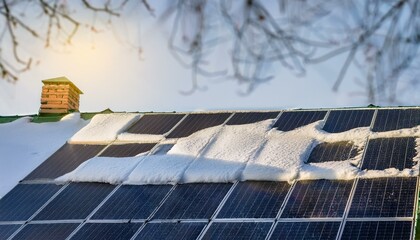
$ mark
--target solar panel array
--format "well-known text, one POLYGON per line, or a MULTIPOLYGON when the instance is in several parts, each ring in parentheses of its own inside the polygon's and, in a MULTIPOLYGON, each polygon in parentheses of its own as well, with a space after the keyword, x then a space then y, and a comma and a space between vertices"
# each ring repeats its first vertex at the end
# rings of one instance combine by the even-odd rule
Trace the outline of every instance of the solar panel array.
MULTIPOLYGON (((153 154, 166 154, 173 144, 146 143, 109 144, 110 146, 66 144, 30 174, 10 192, 0 200, 0 239, 297 239, 413 239, 417 194, 418 177, 390 177, 370 179, 358 178, 351 180, 308 180, 291 183, 255 181, 228 183, 207 183, 164 185, 114 185, 95 183, 71 183, 56 185, 42 179, 52 179, 72 170, 89 158, 95 156, 126 157, 149 151, 153 154)), ((411 126, 418 123, 420 111, 416 109, 404 110, 386 110, 354 109, 350 110, 339 110, 232 113, 190 114, 156 114, 151 117, 144 116, 128 130, 136 134, 155 132, 175 138, 189 135, 201 129, 222 124, 245 124, 267 119, 278 119, 272 127, 282 131, 288 131, 325 118, 324 130, 330 132, 342 132, 357 127, 372 127, 377 131, 411 126), (409 115, 409 121, 404 120, 409 115)), ((414 137, 368 139, 360 169, 381 170, 388 168, 412 168, 416 145, 414 137)), ((360 152, 350 142, 322 143, 315 147, 308 159, 308 163, 345 160, 353 157, 360 152)))

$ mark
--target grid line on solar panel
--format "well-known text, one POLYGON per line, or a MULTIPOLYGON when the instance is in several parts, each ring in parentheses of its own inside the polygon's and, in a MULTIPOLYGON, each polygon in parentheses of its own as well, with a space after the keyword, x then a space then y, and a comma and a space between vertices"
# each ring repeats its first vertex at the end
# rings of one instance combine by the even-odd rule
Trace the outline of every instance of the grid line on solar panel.
POLYGON ((335 133, 347 131, 354 128, 363 127, 370 127, 375 110, 333 110, 329 112, 329 113, 324 126, 323 129, 324 130, 331 133, 335 133))
POLYGON ((14 188, 0 200, 0 221, 26 221, 44 205, 52 197, 63 187, 53 184, 19 184, 14 188))
POLYGON ((21 225, 15 224, 11 224, 7 225, 0 225, 0 239, 8 239, 15 231, 19 229, 21 225))
POLYGON ((154 215, 152 219, 209 219, 213 214, 233 184, 225 183, 203 183, 199 184, 193 183, 195 184, 188 184, 176 185, 176 186, 165 201, 160 207, 154 215))
POLYGON ((123 240, 125 239, 129 240, 137 231, 141 227, 142 223, 85 223, 70 239, 78 239, 103 240, 108 239, 112 240, 117 239, 123 240))
POLYGON ((312 218, 335 217, 342 217, 349 197, 352 186, 354 181, 350 180, 309 180, 307 181, 298 181, 294 186, 283 211, 281 214, 281 218, 312 218))
POLYGON ((157 239, 167 240, 174 239, 197 239, 197 238, 203 229, 206 225, 206 223, 196 222, 191 222, 187 223, 183 222, 184 223, 148 223, 141 229, 139 233, 134 239, 143 239, 148 240, 148 239, 152 240, 157 239))
POLYGON ((131 157, 151 150, 156 144, 157 143, 128 143, 126 144, 114 144, 107 147, 99 156, 106 157, 131 157))
POLYGON ((414 200, 416 192, 417 178, 415 177, 396 177, 394 178, 358 179, 348 215, 348 218, 356 217, 354 218, 383 217, 412 217, 413 215, 415 201, 414 200))
POLYGON ((47 239, 52 240, 57 239, 65 239, 80 225, 77 223, 56 223, 52 224, 28 224, 23 227, 12 239, 24 239, 43 240, 47 239))
POLYGON ((260 239, 265 239, 273 223, 269 222, 212 222, 211 224, 204 234, 202 239, 260 239))
POLYGON ((210 113, 206 114, 190 114, 180 122, 180 124, 173 129, 168 135, 168 138, 179 138, 188 136, 197 131, 207 128, 223 124, 232 114, 230 113, 210 113))
POLYGON ((260 181, 258 182, 239 182, 234 188, 232 192, 217 215, 217 218, 275 218, 291 186, 286 182, 266 182, 260 181))
POLYGON ((358 150, 354 147, 352 142, 344 141, 340 142, 329 143, 327 142, 318 144, 312 151, 308 159, 307 163, 317 163, 329 161, 340 161, 347 160, 353 158, 358 154, 358 150))
POLYGON ((371 139, 369 140, 365 155, 363 159, 362 169, 377 170, 384 170, 390 168, 396 168, 400 170, 413 167, 414 164, 413 159, 416 154, 415 146, 416 148, 415 138, 411 137, 402 137, 398 138, 385 138, 371 139))
POLYGON ((49 220, 72 219, 84 219, 111 193, 115 186, 109 184, 91 183, 71 183, 39 213, 35 216, 34 220, 49 220))
POLYGON ((186 114, 150 114, 148 115, 144 115, 132 126, 127 130, 128 133, 143 134, 152 134, 161 135, 166 133, 170 131, 186 114))
POLYGON ((121 185, 111 196, 92 217, 92 219, 148 219, 152 213, 159 205, 172 188, 170 185, 121 185))
POLYGON ((54 179, 67 173, 72 171, 85 161, 97 155, 106 145, 90 145, 70 144, 66 143, 58 150, 27 176, 24 180, 45 179, 54 179))
POLYGON ((248 124, 257 122, 269 119, 275 119, 278 115, 280 112, 276 111, 278 112, 242 112, 234 113, 234 115, 227 121, 226 125, 235 125, 248 124))
POLYGON ((341 222, 337 221, 327 221, 317 222, 313 221, 311 222, 277 222, 273 232, 269 239, 317 239, 321 240, 336 239, 341 222))
POLYGON ((411 128, 420 125, 420 109, 378 109, 377 114, 374 125, 372 130, 375 132, 389 131, 394 130, 406 128, 411 128))
POLYGON ((282 113, 279 118, 273 126, 273 128, 276 128, 281 131, 289 131, 309 124, 317 121, 320 120, 324 119, 325 115, 326 115, 327 111, 292 111, 288 112, 282 112, 282 113))
POLYGON ((411 239, 412 225, 412 221, 346 221, 343 232, 340 239, 347 240, 345 239, 358 240, 384 239, 394 239, 396 240, 411 239))

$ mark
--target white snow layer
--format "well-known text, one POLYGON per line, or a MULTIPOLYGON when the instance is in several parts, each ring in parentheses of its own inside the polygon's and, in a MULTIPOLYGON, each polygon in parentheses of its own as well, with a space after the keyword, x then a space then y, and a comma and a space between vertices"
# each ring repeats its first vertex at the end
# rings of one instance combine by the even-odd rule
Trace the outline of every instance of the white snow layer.
POLYGON ((90 123, 69 139, 69 143, 105 143, 113 141, 118 138, 116 136, 122 132, 140 118, 141 116, 140 114, 130 113, 114 113, 110 114, 97 114, 91 119, 90 123))
POLYGON ((0 124, 0 151, 1 155, 0 162, 0 199, 15 186, 21 180, 65 143, 67 139, 89 122, 80 118, 80 114, 74 113, 65 116, 59 122, 43 123, 31 123, 29 117, 24 117, 9 123, 0 124))
MULTIPOLYGON (((371 133, 368 127, 354 129, 340 133, 328 133, 322 130, 323 121, 319 121, 291 131, 284 132, 269 128, 274 120, 267 120, 256 123, 244 125, 217 126, 199 131, 187 137, 179 139, 168 153, 164 155, 149 155, 133 157, 129 161, 122 159, 114 163, 111 158, 94 158, 87 161, 84 165, 58 180, 73 181, 93 181, 130 184, 166 184, 200 182, 231 182, 239 180, 254 180, 289 181, 311 179, 353 179, 359 175, 363 177, 412 176, 418 173, 418 164, 411 169, 400 171, 396 169, 388 169, 384 171, 360 171, 357 167, 361 163, 363 149, 368 137, 420 136, 419 127, 382 133, 371 133), (359 151, 358 155, 354 158, 342 161, 332 161, 320 163, 306 163, 310 153, 315 146, 323 142, 340 142, 350 140, 359 151), (117 164, 123 164, 119 168, 117 164)), ((417 155, 414 160, 418 162, 420 158, 420 140, 416 139, 417 155)), ((124 139, 121 134, 118 139, 124 139)), ((159 134, 156 138, 162 139, 159 134)), ((169 140, 163 139, 161 143, 169 140)))

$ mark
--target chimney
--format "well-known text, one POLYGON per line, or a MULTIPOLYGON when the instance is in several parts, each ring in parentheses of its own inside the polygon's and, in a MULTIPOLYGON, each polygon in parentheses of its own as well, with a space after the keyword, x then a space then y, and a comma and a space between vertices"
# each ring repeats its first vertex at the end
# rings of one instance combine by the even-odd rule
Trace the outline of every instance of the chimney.
POLYGON ((77 87, 68 79, 65 77, 60 77, 56 78, 48 79, 42 81, 44 85, 42 89, 41 103, 41 107, 38 113, 66 113, 75 111, 79 111, 79 96, 84 93, 77 87))

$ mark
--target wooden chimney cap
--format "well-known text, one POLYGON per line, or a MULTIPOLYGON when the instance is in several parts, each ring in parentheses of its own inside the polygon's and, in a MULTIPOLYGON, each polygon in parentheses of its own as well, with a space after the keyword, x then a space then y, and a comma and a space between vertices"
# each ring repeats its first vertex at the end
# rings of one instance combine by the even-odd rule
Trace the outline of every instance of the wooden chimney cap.
POLYGON ((45 84, 63 83, 68 84, 75 89, 78 94, 83 94, 83 92, 73 83, 70 80, 63 76, 64 77, 60 77, 48 79, 41 81, 45 84))

